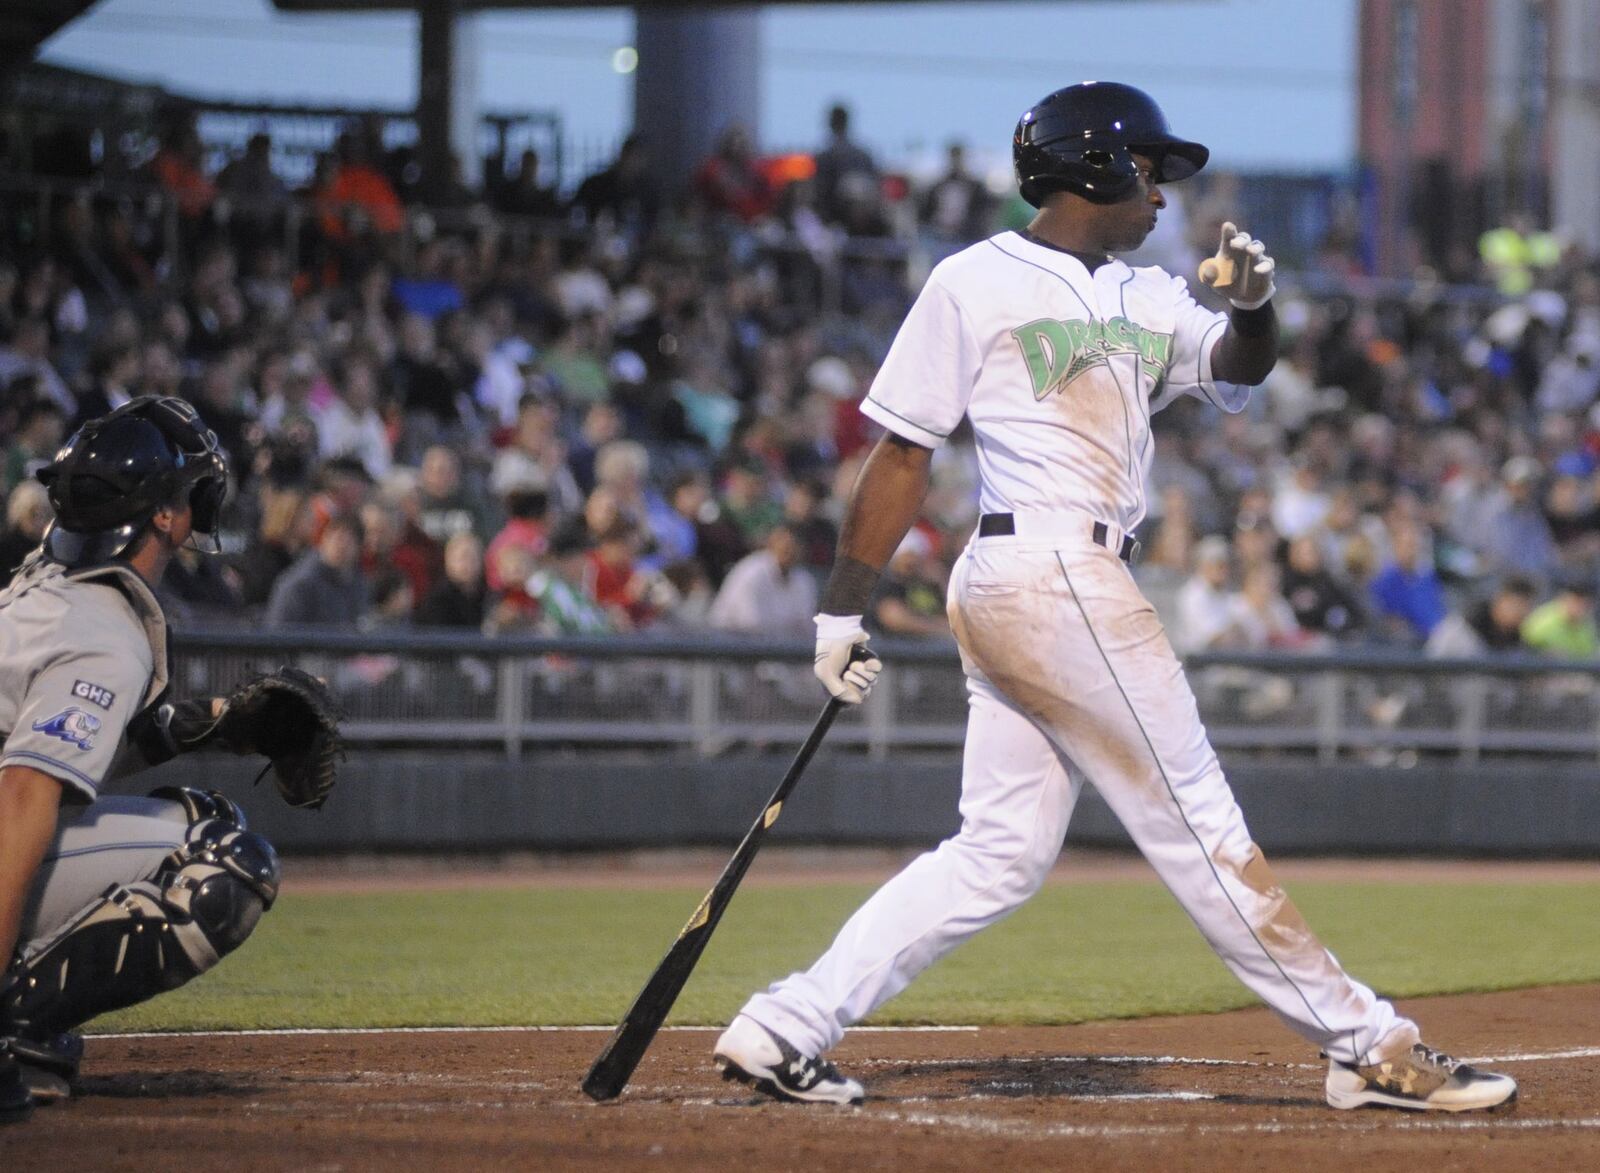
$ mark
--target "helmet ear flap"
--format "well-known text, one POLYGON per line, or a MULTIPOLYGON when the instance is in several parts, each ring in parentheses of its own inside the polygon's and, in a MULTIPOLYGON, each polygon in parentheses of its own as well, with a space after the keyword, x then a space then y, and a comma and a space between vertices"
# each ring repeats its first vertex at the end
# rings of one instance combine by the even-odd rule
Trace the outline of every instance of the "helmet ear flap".
POLYGON ((1080 157, 1085 198, 1097 203, 1115 203, 1132 194, 1138 183, 1138 166, 1131 152, 1124 144, 1091 147, 1083 151, 1080 157))
POLYGON ((1035 206, 1041 206, 1048 195, 1060 191, 1068 191, 1094 203, 1109 204, 1122 200, 1135 190, 1138 180, 1138 167, 1130 151, 1123 145, 1102 143, 1097 145, 1039 148, 1035 152, 1051 151, 1048 157, 1024 160, 1019 165, 1019 172, 1031 172, 1023 180, 1022 195, 1035 206))

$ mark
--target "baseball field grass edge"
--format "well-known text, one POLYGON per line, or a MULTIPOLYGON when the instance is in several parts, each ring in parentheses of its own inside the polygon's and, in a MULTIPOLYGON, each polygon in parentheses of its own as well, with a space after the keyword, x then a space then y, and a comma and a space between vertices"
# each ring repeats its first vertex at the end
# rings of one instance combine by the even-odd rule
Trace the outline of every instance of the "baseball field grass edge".
MULTIPOLYGON (((285 896, 249 942, 214 970, 177 992, 97 1021, 96 1031, 439 1025, 551 1025, 615 1023, 701 892, 677 887, 654 891, 536 889, 285 896)), ((1132 881, 1046 888, 1017 914, 956 951, 873 1017, 876 1023, 1068 1023, 1095 1019, 1219 1011, 1253 1004, 1163 888, 1153 883, 1132 881)), ((1397 997, 1600 981, 1600 935, 1591 931, 1600 898, 1599 882, 1558 884, 1306 882, 1290 888, 1312 925, 1351 972, 1383 993, 1397 997)), ((740 894, 675 1008, 673 1024, 724 1022, 751 991, 813 960, 870 889, 855 884, 754 890, 740 894)))

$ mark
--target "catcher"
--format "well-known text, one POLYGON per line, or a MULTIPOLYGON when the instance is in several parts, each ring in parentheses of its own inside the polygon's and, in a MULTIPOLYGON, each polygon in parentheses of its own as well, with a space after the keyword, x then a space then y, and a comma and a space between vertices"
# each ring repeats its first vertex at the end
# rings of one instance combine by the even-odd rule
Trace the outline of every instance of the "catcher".
POLYGON ((0 596, 0 1028, 0 1120, 23 1120, 36 1102, 68 1096, 84 1048, 74 1028, 96 1016, 183 985, 240 945, 276 898, 280 870, 272 845, 246 827, 244 812, 220 793, 167 786, 145 798, 100 795, 104 783, 206 745, 268 756, 281 794, 293 806, 317 807, 327 798, 341 753, 338 720, 325 689, 316 679, 291 667, 252 681, 228 697, 168 702, 167 631, 153 588, 176 549, 196 535, 214 535, 227 486, 227 466, 214 435, 182 399, 143 397, 83 426, 40 473, 57 516, 40 544, 0 596))

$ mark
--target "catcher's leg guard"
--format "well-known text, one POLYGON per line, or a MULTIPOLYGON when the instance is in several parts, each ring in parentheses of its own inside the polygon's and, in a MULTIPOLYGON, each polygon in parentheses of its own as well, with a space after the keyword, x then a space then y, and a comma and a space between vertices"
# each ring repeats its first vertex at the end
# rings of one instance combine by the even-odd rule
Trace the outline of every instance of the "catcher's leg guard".
POLYGON ((63 1032, 38 1038, 14 1036, 8 1040, 11 1052, 24 1067, 41 1070, 69 1082, 76 1079, 84 1051, 83 1036, 76 1032, 63 1032))
POLYGON ((185 787, 167 786, 150 791, 149 797, 177 802, 184 808, 191 823, 199 823, 208 819, 218 819, 233 822, 240 831, 247 829, 248 823, 243 809, 219 791, 185 787))
POLYGON ((41 1039, 68 1030, 100 1014, 134 1004, 181 985, 210 968, 245 939, 278 895, 279 869, 275 851, 264 838, 229 819, 209 818, 191 825, 185 844, 172 853, 150 880, 114 885, 48 938, 30 946, 13 969, 0 1000, 0 1033, 41 1039))

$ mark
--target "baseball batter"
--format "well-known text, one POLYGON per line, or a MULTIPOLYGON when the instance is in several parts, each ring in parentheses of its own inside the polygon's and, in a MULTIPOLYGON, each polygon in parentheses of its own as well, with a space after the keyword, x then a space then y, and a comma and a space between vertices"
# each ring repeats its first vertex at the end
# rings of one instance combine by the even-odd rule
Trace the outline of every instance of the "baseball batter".
POLYGON ((972 424, 981 470, 981 523, 950 579, 947 603, 970 693, 959 832, 888 882, 847 923, 822 959, 751 998, 714 1048, 724 1075, 786 1100, 858 1103, 864 1089, 823 1058, 848 1027, 903 990, 925 967, 1016 908, 1038 889, 1057 858, 1082 783, 1091 781, 1222 960, 1291 1027, 1329 1056, 1326 1101, 1337 1109, 1372 1104, 1453 1111, 1494 1107, 1515 1097, 1514 1080, 1475 1070, 1421 1044, 1417 1027, 1344 970, 1306 925, 1251 838, 1199 718, 1195 701, 1160 622, 1130 573, 1151 455, 1151 415, 1184 394, 1236 412, 1276 362, 1273 263, 1261 243, 1225 224, 1220 249, 1201 272, 1232 304, 1226 315, 1198 306, 1183 279, 1154 268, 1131 269, 1111 255, 1138 247, 1165 205, 1160 188, 1202 168, 1208 148, 1174 136, 1155 101, 1130 85, 1090 82, 1057 90, 1021 116, 1012 149, 1023 196, 1040 211, 1026 231, 1001 233, 940 263, 909 313, 861 409, 887 430, 855 486, 817 625, 816 673, 834 696, 859 704, 882 667, 875 659, 850 667, 849 650, 866 639, 860 619, 878 574, 914 520, 927 487, 930 456, 965 416, 972 424))
POLYGON ((147 798, 99 796, 106 781, 231 734, 234 749, 243 739, 235 698, 164 703, 168 677, 165 619, 152 590, 175 550, 195 533, 213 533, 226 490, 226 465, 214 435, 183 400, 144 397, 84 426, 42 472, 57 518, 0 600, 0 963, 0 1122, 24 1119, 36 1101, 67 1096, 83 1050, 74 1028, 93 1017, 184 984, 241 944, 276 897, 279 875, 276 854, 231 801, 216 793, 165 787, 147 798))

